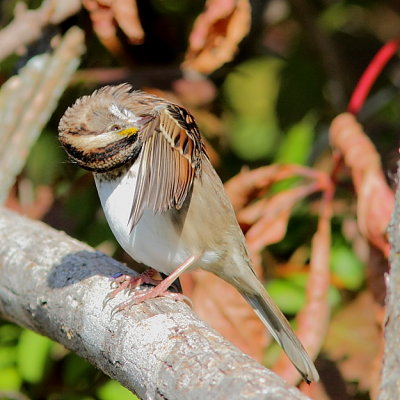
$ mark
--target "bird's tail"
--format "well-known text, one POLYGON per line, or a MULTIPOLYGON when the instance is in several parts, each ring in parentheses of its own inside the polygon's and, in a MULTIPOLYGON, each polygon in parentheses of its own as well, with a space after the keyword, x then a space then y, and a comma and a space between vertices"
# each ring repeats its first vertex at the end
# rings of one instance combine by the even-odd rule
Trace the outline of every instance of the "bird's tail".
POLYGON ((294 333, 287 320, 280 310, 273 302, 261 283, 254 274, 254 280, 248 274, 246 280, 251 280, 250 285, 246 285, 246 288, 236 286, 240 292, 257 314, 268 329, 272 335, 281 346, 293 364, 307 382, 319 380, 319 375, 312 361, 301 343, 294 333))

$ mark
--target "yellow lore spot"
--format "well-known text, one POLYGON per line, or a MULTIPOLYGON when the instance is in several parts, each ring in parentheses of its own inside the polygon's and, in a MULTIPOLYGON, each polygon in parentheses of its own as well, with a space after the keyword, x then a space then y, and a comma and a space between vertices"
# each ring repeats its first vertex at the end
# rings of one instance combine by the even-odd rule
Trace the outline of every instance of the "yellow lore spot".
POLYGON ((137 133, 139 130, 138 128, 134 127, 129 127, 131 128, 124 129, 118 132, 117 133, 122 136, 130 136, 137 133))

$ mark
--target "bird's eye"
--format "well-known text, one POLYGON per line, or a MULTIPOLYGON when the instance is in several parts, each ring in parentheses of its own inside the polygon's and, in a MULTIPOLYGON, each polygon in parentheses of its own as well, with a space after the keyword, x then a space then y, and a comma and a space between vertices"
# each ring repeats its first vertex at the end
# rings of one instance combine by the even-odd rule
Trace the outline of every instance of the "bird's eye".
POLYGON ((121 126, 117 124, 113 124, 110 129, 112 131, 119 131, 121 128, 121 126))

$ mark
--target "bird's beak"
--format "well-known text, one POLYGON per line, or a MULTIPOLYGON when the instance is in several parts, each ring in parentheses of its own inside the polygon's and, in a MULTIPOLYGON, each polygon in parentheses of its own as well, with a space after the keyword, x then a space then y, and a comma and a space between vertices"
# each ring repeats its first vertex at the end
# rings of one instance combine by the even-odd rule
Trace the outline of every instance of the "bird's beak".
POLYGON ((118 135, 123 136, 127 136, 125 137, 131 136, 135 134, 139 131, 139 128, 137 127, 131 127, 127 128, 117 132, 118 135))

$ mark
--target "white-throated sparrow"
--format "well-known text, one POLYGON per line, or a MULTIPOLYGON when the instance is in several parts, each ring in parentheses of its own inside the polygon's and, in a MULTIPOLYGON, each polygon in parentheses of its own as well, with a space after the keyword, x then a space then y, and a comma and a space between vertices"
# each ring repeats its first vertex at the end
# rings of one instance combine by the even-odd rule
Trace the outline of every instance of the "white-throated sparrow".
POLYGON ((116 86, 107 86, 77 100, 73 106, 67 109, 59 124, 59 138, 71 158, 83 168, 93 172, 101 203, 110 226, 118 242, 132 258, 168 276, 164 281, 141 297, 133 298, 132 304, 162 294, 175 279, 185 270, 199 268, 212 272, 234 286, 250 304, 306 381, 317 381, 319 377, 314 365, 281 312, 274 304, 252 269, 245 244, 245 240, 220 179, 209 161, 197 126, 192 116, 183 108, 158 97, 138 91, 133 91, 130 85, 124 84, 116 86))

